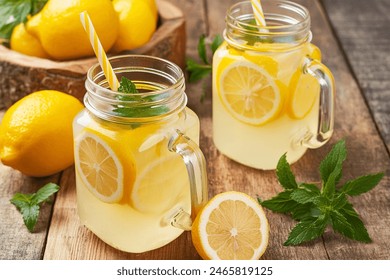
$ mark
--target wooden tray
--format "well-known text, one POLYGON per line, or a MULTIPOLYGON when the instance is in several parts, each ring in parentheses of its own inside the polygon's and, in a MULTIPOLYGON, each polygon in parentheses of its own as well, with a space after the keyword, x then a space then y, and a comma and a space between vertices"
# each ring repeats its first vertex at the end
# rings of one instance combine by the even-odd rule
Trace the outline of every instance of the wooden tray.
MULTIPOLYGON (((53 89, 69 93, 75 96, 81 100, 85 93, 85 89, 84 84, 87 70, 98 61, 94 57, 83 59, 61 62, 24 55, 0 45, 0 110, 8 107, 21 98, 34 91, 46 89, 53 89)), ((165 58, 177 64, 183 69, 185 65, 186 33, 185 35, 185 20, 182 11, 172 4, 163 0, 156 0, 158 6, 159 16, 159 26, 149 42, 142 47, 134 50, 121 53, 126 53, 145 54, 165 58)))

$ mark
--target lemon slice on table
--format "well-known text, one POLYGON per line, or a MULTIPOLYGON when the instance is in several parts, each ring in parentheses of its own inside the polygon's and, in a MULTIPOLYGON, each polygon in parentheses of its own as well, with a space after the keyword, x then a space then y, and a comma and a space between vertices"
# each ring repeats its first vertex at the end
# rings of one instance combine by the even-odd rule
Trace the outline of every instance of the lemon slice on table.
POLYGON ((219 92, 222 102, 229 113, 235 118, 245 123, 255 125, 261 125, 266 123, 273 119, 277 115, 281 108, 282 101, 280 91, 274 80, 268 72, 264 69, 255 64, 248 61, 237 61, 226 67, 221 73, 219 79, 220 83, 219 88, 219 92))
POLYGON ((300 69, 293 76, 290 83, 291 95, 289 99, 288 114, 293 118, 298 119, 302 119, 307 116, 313 107, 315 103, 319 98, 320 86, 317 79, 310 75, 302 73, 300 69))
POLYGON ((263 209, 256 200, 245 194, 240 192, 231 191, 219 194, 209 201, 196 217, 192 227, 192 237, 193 243, 200 256, 204 259, 219 259, 228 260, 239 259, 243 260, 254 259, 259 259, 265 251, 268 244, 269 232, 269 225, 263 209))
POLYGON ((111 203, 119 201, 123 197, 124 181, 124 172, 123 167, 118 157, 110 146, 98 136, 90 133, 83 133, 76 142, 75 149, 75 158, 76 168, 83 182, 90 191, 98 198, 104 202, 111 203))

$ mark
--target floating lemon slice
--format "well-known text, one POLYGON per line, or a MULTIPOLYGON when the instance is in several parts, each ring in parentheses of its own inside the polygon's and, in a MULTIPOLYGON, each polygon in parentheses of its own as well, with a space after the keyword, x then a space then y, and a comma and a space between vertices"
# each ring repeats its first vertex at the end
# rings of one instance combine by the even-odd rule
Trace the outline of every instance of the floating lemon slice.
POLYGON ((144 213, 163 213, 171 208, 178 202, 183 201, 183 197, 187 196, 189 201, 189 190, 188 175, 183 161, 179 155, 169 152, 171 154, 161 155, 159 159, 150 162, 138 175, 131 193, 131 205, 137 210, 144 213))
POLYGON ((277 115, 281 108, 281 96, 280 91, 273 78, 269 75, 267 71, 255 64, 248 61, 238 61, 232 63, 223 70, 220 76, 219 94, 226 109, 231 115, 242 122, 254 125, 261 125, 267 123, 277 115))
POLYGON ((209 201, 196 218, 192 227, 192 237, 193 243, 200 256, 204 259, 219 259, 228 260, 239 259, 244 260, 255 259, 259 259, 265 251, 268 244, 269 232, 269 226, 268 221, 262 208, 254 199, 244 193, 231 191, 219 194, 209 201))
POLYGON ((293 76, 290 83, 291 94, 289 103, 288 112, 291 117, 297 119, 302 119, 307 116, 313 107, 315 103, 319 98, 320 86, 317 79, 310 75, 302 73, 300 69, 293 76))
POLYGON ((76 168, 83 182, 94 195, 104 202, 111 203, 117 202, 122 198, 123 194, 124 177, 122 165, 118 157, 106 142, 96 135, 89 133, 83 133, 76 142, 75 149, 75 158, 76 168))

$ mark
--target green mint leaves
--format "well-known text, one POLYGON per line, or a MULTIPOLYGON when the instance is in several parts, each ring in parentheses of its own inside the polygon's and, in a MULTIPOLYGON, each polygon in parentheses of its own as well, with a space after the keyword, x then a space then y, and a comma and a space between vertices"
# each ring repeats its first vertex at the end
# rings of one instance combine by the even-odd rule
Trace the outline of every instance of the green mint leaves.
POLYGON ((119 85, 118 91, 122 93, 139 93, 134 83, 130 80, 125 77, 122 77, 120 83, 120 87, 119 85))
POLYGON ((276 173, 279 182, 285 190, 269 200, 259 201, 261 205, 275 212, 291 214, 292 218, 299 222, 291 231, 284 245, 297 245, 320 237, 324 232, 328 225, 332 226, 334 231, 339 233, 351 239, 367 243, 372 241, 363 223, 347 197, 360 195, 371 190, 380 182, 384 175, 383 173, 373 174, 359 177, 349 181, 337 187, 342 176, 342 165, 346 157, 345 141, 341 140, 336 144, 325 158, 320 164, 321 186, 321 190, 315 184, 299 183, 297 182, 286 159, 286 155, 281 156, 277 166, 276 173))
POLYGON ((30 232, 34 232, 33 231, 38 219, 40 209, 40 205, 45 202, 55 193, 59 190, 59 186, 53 183, 48 183, 37 191, 37 192, 32 194, 28 194, 16 193, 10 201, 11 203, 15 205, 22 215, 24 223, 30 232))
POLYGON ((140 93, 137 89, 136 85, 132 81, 125 77, 122 77, 120 83, 118 90, 118 92, 125 93, 125 95, 119 95, 117 100, 124 101, 123 105, 117 105, 113 111, 119 116, 124 117, 149 117, 161 115, 166 113, 170 110, 167 106, 163 105, 156 106, 149 103, 160 100, 166 97, 164 94, 153 95, 143 94, 138 94, 140 93), (129 102, 133 105, 128 106, 125 102, 129 102), (145 105, 140 105, 143 103, 145 105))
POLYGON ((13 30, 15 26, 22 22, 25 22, 29 14, 33 15, 39 12, 48 0, 16 0, 12 1, 6 0, 0 0, 0 38, 6 39, 6 40, 10 39, 13 30))
MULTIPOLYGON (((192 59, 187 59, 186 63, 187 67, 186 68, 189 73, 189 82, 194 82, 198 81, 212 72, 212 66, 207 57, 206 40, 206 36, 202 35, 199 39, 198 46, 197 45, 198 53, 199 57, 202 63, 198 63, 192 59)), ((217 49, 223 41, 222 37, 220 35, 216 35, 210 45, 211 53, 214 54, 217 49)))

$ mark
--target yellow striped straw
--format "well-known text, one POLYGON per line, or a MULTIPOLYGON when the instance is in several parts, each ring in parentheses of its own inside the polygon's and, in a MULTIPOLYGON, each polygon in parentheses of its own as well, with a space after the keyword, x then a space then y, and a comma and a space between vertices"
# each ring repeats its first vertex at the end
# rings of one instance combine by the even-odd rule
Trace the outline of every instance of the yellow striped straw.
POLYGON ((251 2, 255 18, 257 25, 265 27, 266 25, 265 17, 263 11, 261 4, 261 0, 251 0, 251 2))
POLYGON ((96 32, 92 22, 87 12, 85 11, 80 13, 80 19, 83 26, 89 38, 89 40, 92 46, 96 56, 98 59, 100 65, 103 70, 110 87, 112 90, 117 91, 119 86, 119 82, 108 59, 106 54, 96 32))

